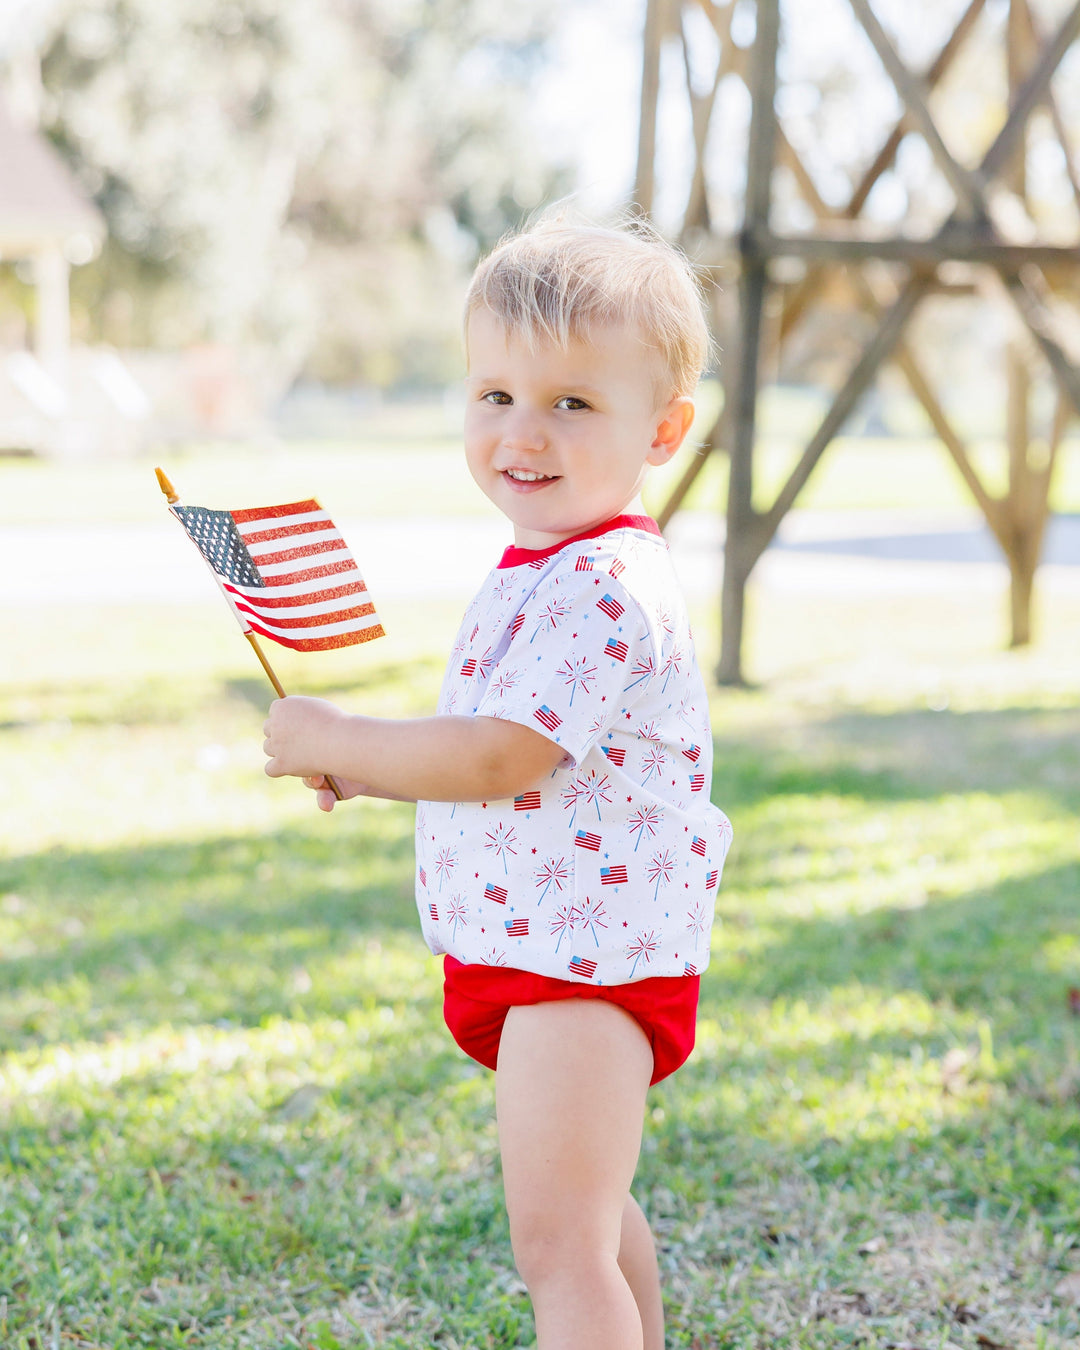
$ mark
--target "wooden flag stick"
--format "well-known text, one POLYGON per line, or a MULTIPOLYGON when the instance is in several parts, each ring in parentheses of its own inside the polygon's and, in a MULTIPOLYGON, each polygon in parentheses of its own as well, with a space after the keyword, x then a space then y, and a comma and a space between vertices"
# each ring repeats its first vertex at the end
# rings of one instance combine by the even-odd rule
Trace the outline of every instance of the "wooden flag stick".
MULTIPOLYGON (((245 618, 236 607, 231 597, 221 584, 216 572, 210 568, 219 589, 257 657, 274 690, 278 697, 285 698, 286 692, 271 665, 256 635, 245 618)), ((171 512, 175 515, 175 508, 182 504, 174 486, 160 467, 155 469, 158 485, 165 496, 171 512)), ((328 774, 323 774, 326 784, 337 800, 344 800, 344 794, 334 777, 328 774)))

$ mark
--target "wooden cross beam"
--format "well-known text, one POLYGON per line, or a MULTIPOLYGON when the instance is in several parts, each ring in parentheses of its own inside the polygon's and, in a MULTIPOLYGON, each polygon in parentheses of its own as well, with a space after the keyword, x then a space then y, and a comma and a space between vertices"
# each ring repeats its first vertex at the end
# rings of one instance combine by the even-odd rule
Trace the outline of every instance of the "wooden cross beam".
MULTIPOLYGON (((829 443, 900 338, 904 328, 933 281, 931 270, 937 263, 962 256, 961 247, 994 265, 1029 330, 1045 353, 1063 391, 1080 409, 1080 375, 1068 360, 1037 294, 1025 277, 1035 255, 1030 245, 1015 253, 994 234, 984 188, 1005 165, 1032 109, 1045 97, 1051 77, 1080 29, 1080 0, 1074 5, 1015 97, 1005 123, 973 175, 955 161, 935 128, 920 89, 903 68, 864 0, 850 0, 879 51, 915 124, 922 130, 955 191, 964 218, 954 214, 928 244, 924 258, 908 253, 907 260, 916 268, 885 315, 768 512, 757 512, 752 505, 752 458, 761 322, 768 259, 798 250, 800 242, 775 235, 768 226, 769 180, 776 131, 774 110, 776 35, 770 24, 776 9, 775 0, 758 0, 759 40, 755 44, 753 103, 747 179, 747 205, 739 243, 744 267, 740 288, 742 328, 728 503, 728 524, 722 604, 722 647, 718 678, 723 682, 740 683, 745 581, 829 443), (771 83, 764 67, 773 62, 771 83)), ((898 258, 916 240, 873 241, 859 241, 865 256, 883 257, 887 248, 898 258)), ((854 239, 812 241, 810 248, 841 244, 836 260, 852 261, 854 239)), ((1053 250, 1040 259, 1047 262, 1077 262, 1076 250, 1053 250)))
MULTIPOLYGON (((1042 250, 1029 245, 1010 246, 997 240, 986 195, 991 181, 1002 168, 1031 111, 1042 97, 1058 64, 1080 30, 1080 0, 1075 3, 1043 57, 1021 89, 1001 130, 974 175, 959 165, 939 135, 919 88, 903 65, 866 0, 849 0, 897 89, 957 195, 959 207, 976 221, 975 231, 989 236, 984 246, 971 237, 966 255, 982 252, 972 260, 989 262, 998 269, 1010 298, 1047 357, 1059 383, 1080 413, 1080 373, 1069 361, 1036 294, 1021 278, 1021 269, 1035 265, 1039 253, 1051 260, 1077 262, 1076 249, 1042 250)), ((962 245, 943 230, 936 239, 947 248, 947 257, 956 258, 962 245)))

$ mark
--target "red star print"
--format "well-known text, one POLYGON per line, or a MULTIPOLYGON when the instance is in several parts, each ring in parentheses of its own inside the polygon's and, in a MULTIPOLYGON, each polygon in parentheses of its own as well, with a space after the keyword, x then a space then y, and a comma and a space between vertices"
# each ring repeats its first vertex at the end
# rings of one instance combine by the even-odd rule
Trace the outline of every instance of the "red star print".
POLYGON ((629 926, 627 921, 623 921, 623 925, 621 925, 625 928, 629 926))
POLYGON ((534 846, 531 851, 534 856, 537 852, 537 850, 534 846))
POLYGON ((475 873, 474 874, 474 879, 478 879, 479 875, 479 873, 477 872, 475 873))
POLYGON ((628 795, 627 798, 628 803, 632 803, 632 796, 628 795))

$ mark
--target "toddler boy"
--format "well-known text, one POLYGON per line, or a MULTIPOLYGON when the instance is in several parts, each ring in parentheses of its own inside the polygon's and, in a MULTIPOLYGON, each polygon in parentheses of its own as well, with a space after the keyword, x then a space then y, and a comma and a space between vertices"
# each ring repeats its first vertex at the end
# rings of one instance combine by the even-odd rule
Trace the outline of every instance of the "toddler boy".
POLYGON ((273 703, 266 725, 267 774, 305 776, 325 811, 335 804, 321 774, 334 773, 347 793, 416 800, 417 899, 425 938, 444 957, 446 1022, 463 1050, 494 1070, 502 1168, 515 1261, 533 1301, 539 1350, 663 1350, 663 1316, 655 1250, 645 1217, 629 1193, 641 1142, 647 1087, 678 1068, 693 1046, 699 975, 707 964, 715 894, 732 831, 710 798, 712 747, 706 696, 667 547, 640 503, 647 468, 668 462, 686 437, 709 342, 696 283, 683 256, 641 225, 609 229, 548 218, 500 245, 477 269, 466 302, 466 458, 473 478, 513 524, 514 540, 469 606, 451 654, 436 717, 398 721, 347 715, 322 700, 292 697, 273 703))

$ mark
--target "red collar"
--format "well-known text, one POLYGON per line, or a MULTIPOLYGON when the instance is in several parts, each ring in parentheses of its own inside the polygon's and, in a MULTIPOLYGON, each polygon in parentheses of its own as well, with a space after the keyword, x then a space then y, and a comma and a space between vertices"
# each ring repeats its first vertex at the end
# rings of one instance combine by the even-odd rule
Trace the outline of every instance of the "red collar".
POLYGON ((655 521, 649 516, 622 514, 545 549, 536 550, 510 546, 504 552, 498 566, 500 570, 544 561, 569 545, 585 540, 592 540, 612 531, 622 529, 633 529, 661 536, 661 532, 655 521))

